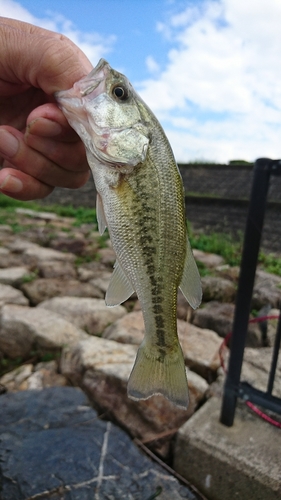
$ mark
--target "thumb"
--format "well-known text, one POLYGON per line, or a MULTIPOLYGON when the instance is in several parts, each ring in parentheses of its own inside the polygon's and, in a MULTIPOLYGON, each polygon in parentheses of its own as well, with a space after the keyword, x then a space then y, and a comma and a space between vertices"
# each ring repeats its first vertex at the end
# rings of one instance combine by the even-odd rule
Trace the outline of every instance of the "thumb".
POLYGON ((34 26, 30 24, 5 18, 0 18, 0 70, 1 78, 7 82, 12 83, 26 87, 30 86, 41 88, 46 94, 51 95, 57 91, 70 88, 75 82, 90 72, 92 68, 91 64, 84 53, 72 42, 68 38, 63 35, 34 26))

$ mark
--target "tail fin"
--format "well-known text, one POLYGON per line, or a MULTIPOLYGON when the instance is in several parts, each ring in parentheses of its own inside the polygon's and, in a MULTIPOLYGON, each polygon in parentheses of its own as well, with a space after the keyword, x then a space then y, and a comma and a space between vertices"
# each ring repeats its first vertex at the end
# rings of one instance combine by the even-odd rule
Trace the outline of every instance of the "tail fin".
POLYGON ((160 350, 158 351, 154 348, 150 349, 144 340, 139 349, 133 369, 128 382, 128 395, 131 399, 138 400, 143 400, 147 399, 153 395, 161 394, 174 404, 185 409, 187 408, 189 400, 188 395, 188 388, 183 354, 179 342, 172 352, 160 350))

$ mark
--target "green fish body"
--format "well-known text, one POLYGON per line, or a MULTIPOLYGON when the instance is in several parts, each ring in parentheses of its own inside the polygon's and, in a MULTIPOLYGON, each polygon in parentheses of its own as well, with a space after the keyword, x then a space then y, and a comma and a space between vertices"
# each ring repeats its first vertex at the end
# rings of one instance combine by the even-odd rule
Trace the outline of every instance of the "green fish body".
POLYGON ((117 258, 105 300, 109 307, 125 302, 135 291, 141 304, 145 326, 145 337, 138 351, 136 359, 128 384, 128 395, 135 400, 146 399, 155 394, 162 394, 176 405, 186 408, 188 404, 188 390, 184 360, 177 334, 177 293, 179 286, 192 308, 196 308, 200 304, 202 295, 200 278, 187 237, 186 228, 184 198, 182 180, 169 143, 161 126, 151 111, 137 94, 125 76, 112 69, 106 61, 101 60, 97 66, 87 77, 76 83, 72 89, 57 93, 57 100, 69 122, 80 136, 86 146, 87 158, 93 174, 97 190, 97 216, 100 233, 107 227, 117 258))

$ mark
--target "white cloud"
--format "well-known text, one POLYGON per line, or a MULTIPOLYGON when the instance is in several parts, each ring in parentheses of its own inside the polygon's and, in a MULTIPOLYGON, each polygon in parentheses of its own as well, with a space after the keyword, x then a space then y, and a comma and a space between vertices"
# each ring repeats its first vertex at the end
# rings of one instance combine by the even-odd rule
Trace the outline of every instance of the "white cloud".
MULTIPOLYGON (((250 161, 260 156, 281 157, 281 32, 280 28, 281 10, 281 0, 192 0, 185 9, 156 26, 159 36, 165 37, 165 46, 170 45, 166 67, 158 64, 157 57, 148 54, 145 63, 151 74, 150 78, 139 83, 138 91, 163 124, 178 160, 185 161, 203 158, 222 162, 239 157, 250 161)), ((75 27, 74 23, 63 16, 53 12, 47 12, 44 18, 36 18, 16 0, 1 0, 1 15, 25 21, 66 35, 80 47, 94 64, 111 50, 115 41, 114 36, 106 39, 96 33, 85 33, 75 27)))
POLYGON ((220 161, 227 161, 235 157, 243 157, 251 161, 258 156, 281 156, 281 67, 280 63, 281 51, 281 33, 280 29, 281 5, 280 0, 205 0, 205 2, 187 8, 181 13, 171 18, 168 23, 158 26, 158 30, 172 41, 174 48, 168 53, 168 63, 165 69, 155 77, 140 83, 139 91, 143 98, 159 117, 164 120, 164 125, 178 160, 194 159, 198 157, 220 161))
POLYGON ((158 64, 154 58, 151 55, 147 56, 145 63, 146 62, 147 69, 152 73, 156 73, 158 72, 160 68, 158 64))
POLYGON ((115 37, 113 36, 105 38, 97 33, 86 33, 81 31, 76 28, 73 22, 62 15, 54 12, 48 11, 44 18, 38 18, 33 15, 17 1, 11 0, 1 0, 1 16, 20 20, 53 31, 61 33, 71 39, 74 43, 80 47, 94 65, 96 65, 99 59, 109 52, 115 41, 115 37))

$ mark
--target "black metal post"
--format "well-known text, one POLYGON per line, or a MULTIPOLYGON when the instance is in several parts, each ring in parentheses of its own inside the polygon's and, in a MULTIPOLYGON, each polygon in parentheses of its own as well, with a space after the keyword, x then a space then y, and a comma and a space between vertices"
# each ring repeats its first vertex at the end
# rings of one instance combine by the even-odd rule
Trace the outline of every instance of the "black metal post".
POLYGON ((262 158, 255 161, 254 175, 247 219, 241 265, 232 335, 230 356, 228 370, 224 390, 220 421, 227 426, 232 426, 233 424, 238 394, 242 364, 250 311, 252 295, 261 237, 269 182, 272 165, 272 160, 262 158))
POLYGON ((271 367, 269 375, 267 390, 267 394, 272 394, 277 366, 278 359, 280 346, 281 342, 281 312, 280 310, 280 315, 279 317, 277 331, 274 344, 272 359, 271 367))

